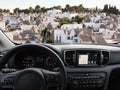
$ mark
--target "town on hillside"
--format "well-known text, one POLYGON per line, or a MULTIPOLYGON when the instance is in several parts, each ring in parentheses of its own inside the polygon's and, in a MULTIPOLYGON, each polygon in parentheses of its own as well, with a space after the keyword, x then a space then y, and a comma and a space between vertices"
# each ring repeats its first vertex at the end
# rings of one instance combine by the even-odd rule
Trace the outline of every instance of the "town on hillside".
POLYGON ((60 6, 55 6, 51 8, 42 8, 41 9, 39 5, 37 5, 34 10, 31 6, 29 9, 22 10, 18 8, 15 8, 13 13, 12 13, 8 10, 4 10, 0 9, 0 30, 2 30, 13 42, 25 44, 23 43, 91 43, 99 44, 114 43, 120 43, 120 11, 114 7, 113 9, 112 7, 108 8, 106 4, 103 10, 97 8, 84 8, 82 5, 78 6, 72 6, 72 7, 68 5, 67 4, 65 8, 61 8, 60 6))

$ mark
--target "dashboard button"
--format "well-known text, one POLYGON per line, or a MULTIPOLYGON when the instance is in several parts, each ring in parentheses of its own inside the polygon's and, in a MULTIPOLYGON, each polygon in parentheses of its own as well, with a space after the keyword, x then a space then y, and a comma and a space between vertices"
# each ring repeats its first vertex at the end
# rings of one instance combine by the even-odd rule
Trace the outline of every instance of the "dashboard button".
POLYGON ((74 88, 78 87, 79 85, 78 81, 73 81, 72 84, 74 88))

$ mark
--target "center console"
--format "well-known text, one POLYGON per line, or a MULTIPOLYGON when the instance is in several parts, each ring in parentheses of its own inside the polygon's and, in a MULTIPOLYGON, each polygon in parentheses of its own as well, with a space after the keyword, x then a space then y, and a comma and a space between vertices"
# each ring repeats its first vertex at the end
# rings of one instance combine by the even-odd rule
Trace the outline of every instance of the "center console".
POLYGON ((67 90, 103 90, 106 78, 106 73, 102 72, 104 71, 96 72, 98 68, 105 67, 109 61, 110 57, 109 51, 103 50, 83 49, 76 49, 78 50, 72 49, 74 50, 65 50, 64 53, 64 60, 67 66, 68 67, 74 72, 69 72, 67 73, 68 81, 68 85, 67 90), (89 68, 97 68, 96 70, 88 71, 92 69, 89 68), (82 72, 82 69, 84 69, 84 72, 82 72), (79 72, 76 72, 77 70, 79 72), (74 71, 75 69, 76 71, 74 71))

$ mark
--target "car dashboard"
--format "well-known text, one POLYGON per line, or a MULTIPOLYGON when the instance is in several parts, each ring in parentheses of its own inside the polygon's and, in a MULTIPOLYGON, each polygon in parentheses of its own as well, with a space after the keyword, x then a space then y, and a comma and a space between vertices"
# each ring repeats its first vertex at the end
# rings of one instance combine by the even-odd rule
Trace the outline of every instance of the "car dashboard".
MULTIPOLYGON (((120 49, 119 47, 103 45, 88 45, 84 44, 76 45, 72 44, 64 45, 57 45, 45 44, 45 46, 51 49, 57 53, 57 55, 59 55, 63 62, 64 63, 67 74, 67 83, 66 90, 109 90, 119 90, 120 88, 119 83, 120 79, 119 74, 120 76, 120 49)), ((59 67, 57 66, 57 62, 55 62, 54 58, 49 55, 49 53, 45 53, 42 51, 38 51, 37 49, 31 48, 33 49, 27 49, 21 50, 16 53, 11 57, 9 61, 5 66, 6 70, 8 68, 19 70, 27 68, 33 68, 33 67, 37 68, 41 68, 51 70, 56 72, 59 71, 59 67)))
POLYGON ((80 90, 113 90, 117 89, 119 90, 120 88, 119 84, 118 84, 120 79, 119 74, 120 76, 120 49, 119 47, 103 45, 84 45, 86 44, 76 45, 73 44, 69 45, 55 45, 51 46, 53 47, 62 54, 62 59, 66 66, 68 82, 67 85, 67 90, 75 90, 73 89, 80 90))

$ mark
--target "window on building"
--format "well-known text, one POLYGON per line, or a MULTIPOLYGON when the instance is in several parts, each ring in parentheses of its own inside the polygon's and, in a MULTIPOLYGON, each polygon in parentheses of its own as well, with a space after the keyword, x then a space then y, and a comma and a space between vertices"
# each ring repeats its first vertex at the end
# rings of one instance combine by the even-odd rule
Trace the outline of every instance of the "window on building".
POLYGON ((77 43, 78 43, 78 39, 74 39, 74 42, 77 43))
POLYGON ((56 43, 61 43, 61 35, 57 35, 56 38, 56 43))
POLYGON ((56 36, 56 43, 58 43, 58 36, 56 36))
POLYGON ((61 36, 59 36, 59 43, 61 43, 61 36))
POLYGON ((73 36, 72 35, 71 40, 73 40, 73 36))
POLYGON ((67 38, 69 41, 71 39, 69 35, 67 38))

